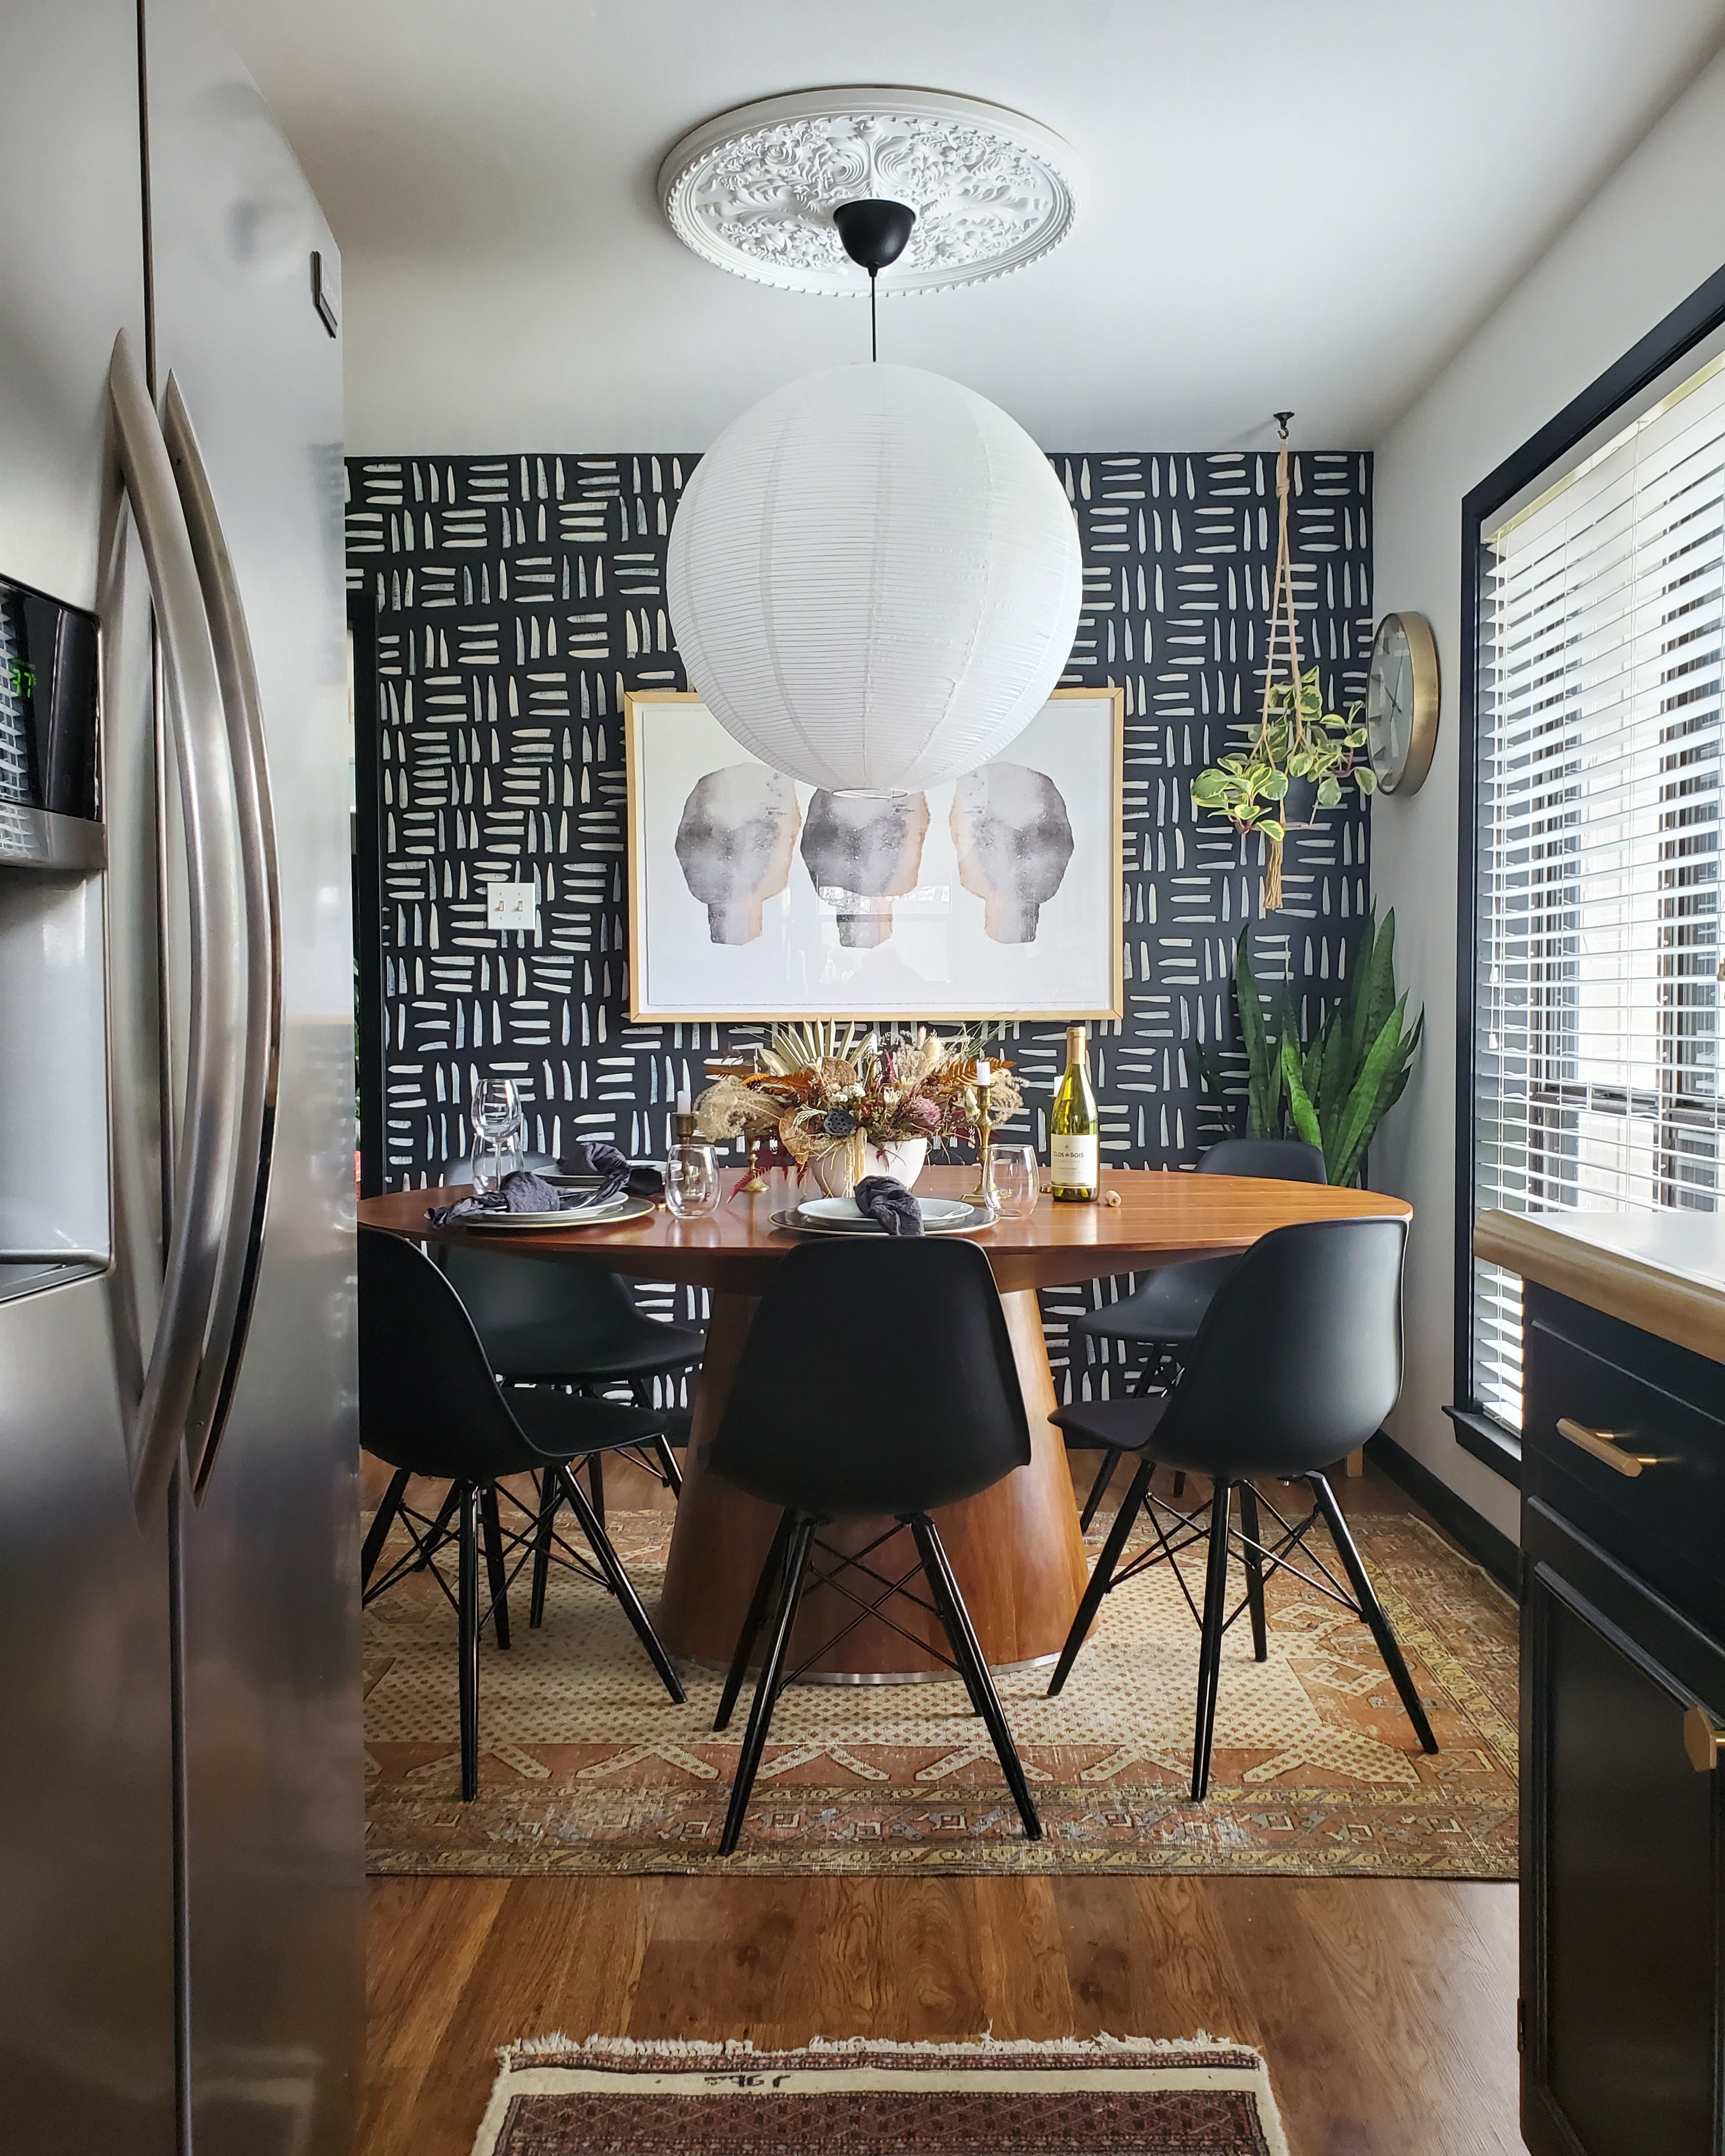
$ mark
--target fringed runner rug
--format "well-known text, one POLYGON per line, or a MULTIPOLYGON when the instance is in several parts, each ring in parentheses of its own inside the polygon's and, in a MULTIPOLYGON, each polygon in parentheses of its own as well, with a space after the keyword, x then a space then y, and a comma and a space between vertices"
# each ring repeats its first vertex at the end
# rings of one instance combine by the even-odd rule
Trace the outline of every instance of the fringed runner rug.
POLYGON ((582 2046, 558 2038, 511 2047, 495 2087, 473 2156, 1288 2156, 1263 2059, 1253 2050, 1202 2039, 1178 2043, 1107 2039, 1036 2044, 901 2045, 874 2041, 821 2044, 792 2052, 756 2052, 751 2046, 590 2041, 582 2046))

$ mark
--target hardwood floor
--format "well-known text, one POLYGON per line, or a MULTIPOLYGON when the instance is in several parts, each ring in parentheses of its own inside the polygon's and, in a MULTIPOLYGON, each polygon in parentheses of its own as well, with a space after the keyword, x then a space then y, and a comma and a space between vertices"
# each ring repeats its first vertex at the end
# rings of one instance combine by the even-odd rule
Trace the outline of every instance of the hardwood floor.
MULTIPOLYGON (((1213 2035, 1255 2044, 1267 2056, 1294 2156, 1517 2156, 1516 1892, 1507 1884, 1228 1877, 731 1879, 387 1879, 371 1884, 369 2082, 358 2156, 466 2156, 495 2071, 494 2049, 511 2039, 555 2032, 801 2044, 815 2034, 957 2040, 991 2029, 999 2036, 1213 2035)), ((1344 1490, 1348 1509, 1406 1509, 1401 1493, 1373 1473, 1344 1490)), ((649 1502, 647 1489, 619 1477, 606 1495, 615 1504, 649 1502)))
POLYGON ((467 2156, 502 2042, 554 2032, 802 2044, 814 2035, 891 2035, 906 2038, 1210 2034, 1255 2044, 1267 2056, 1294 2156, 1510 2156, 1522 2147, 1516 2125, 1516 1891, 1502 1884, 1159 1876, 1122 1879, 393 1879, 373 1882, 371 1922, 371 2056, 362 2156, 467 2156))

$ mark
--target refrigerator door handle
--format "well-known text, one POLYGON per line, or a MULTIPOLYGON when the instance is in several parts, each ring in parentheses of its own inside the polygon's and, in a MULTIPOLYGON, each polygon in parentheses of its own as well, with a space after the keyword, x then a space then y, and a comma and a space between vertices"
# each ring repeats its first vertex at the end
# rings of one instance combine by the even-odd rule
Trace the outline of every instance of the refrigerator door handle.
POLYGON ((242 972, 232 927, 244 902, 234 817, 226 808, 229 778, 223 698, 192 542, 163 438, 145 379, 123 331, 113 347, 108 382, 119 463, 148 572, 172 737, 186 849, 190 959, 185 1108, 173 1168, 172 1216, 156 1330, 128 1438, 134 1503, 141 1519, 160 1508, 177 1460, 200 1367, 223 1249, 235 1161, 236 1104, 230 1077, 240 1050, 243 1028, 242 972))
POLYGON ((246 1010, 243 1065, 239 1089, 238 1162, 204 1355, 194 1391, 186 1434, 193 1496, 201 1498, 213 1466, 242 1363, 261 1262, 275 1144, 283 1011, 279 865, 260 695, 244 605, 203 459, 178 382, 170 372, 163 398, 163 433, 189 531, 223 697, 246 905, 246 1010))

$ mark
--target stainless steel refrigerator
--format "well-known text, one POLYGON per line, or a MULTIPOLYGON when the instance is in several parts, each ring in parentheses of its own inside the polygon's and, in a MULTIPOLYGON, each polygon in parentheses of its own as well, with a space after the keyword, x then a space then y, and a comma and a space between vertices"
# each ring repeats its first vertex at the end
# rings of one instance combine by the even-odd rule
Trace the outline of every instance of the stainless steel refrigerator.
POLYGON ((328 2156, 351 2141, 361 2050, 361 1758, 357 1589, 352 977, 338 254, 268 106, 196 0, 8 0, 0 21, 0 2146, 33 2156, 328 2156))

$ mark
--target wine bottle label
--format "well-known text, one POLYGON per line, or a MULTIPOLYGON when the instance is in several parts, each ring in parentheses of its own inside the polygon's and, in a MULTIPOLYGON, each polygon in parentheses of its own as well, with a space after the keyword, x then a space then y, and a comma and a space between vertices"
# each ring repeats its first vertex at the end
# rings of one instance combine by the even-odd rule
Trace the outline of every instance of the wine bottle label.
POLYGON ((1050 1140, 1051 1181, 1057 1187, 1094 1189, 1097 1185, 1099 1161, 1099 1139, 1096 1134, 1081 1135, 1052 1135, 1050 1140))

